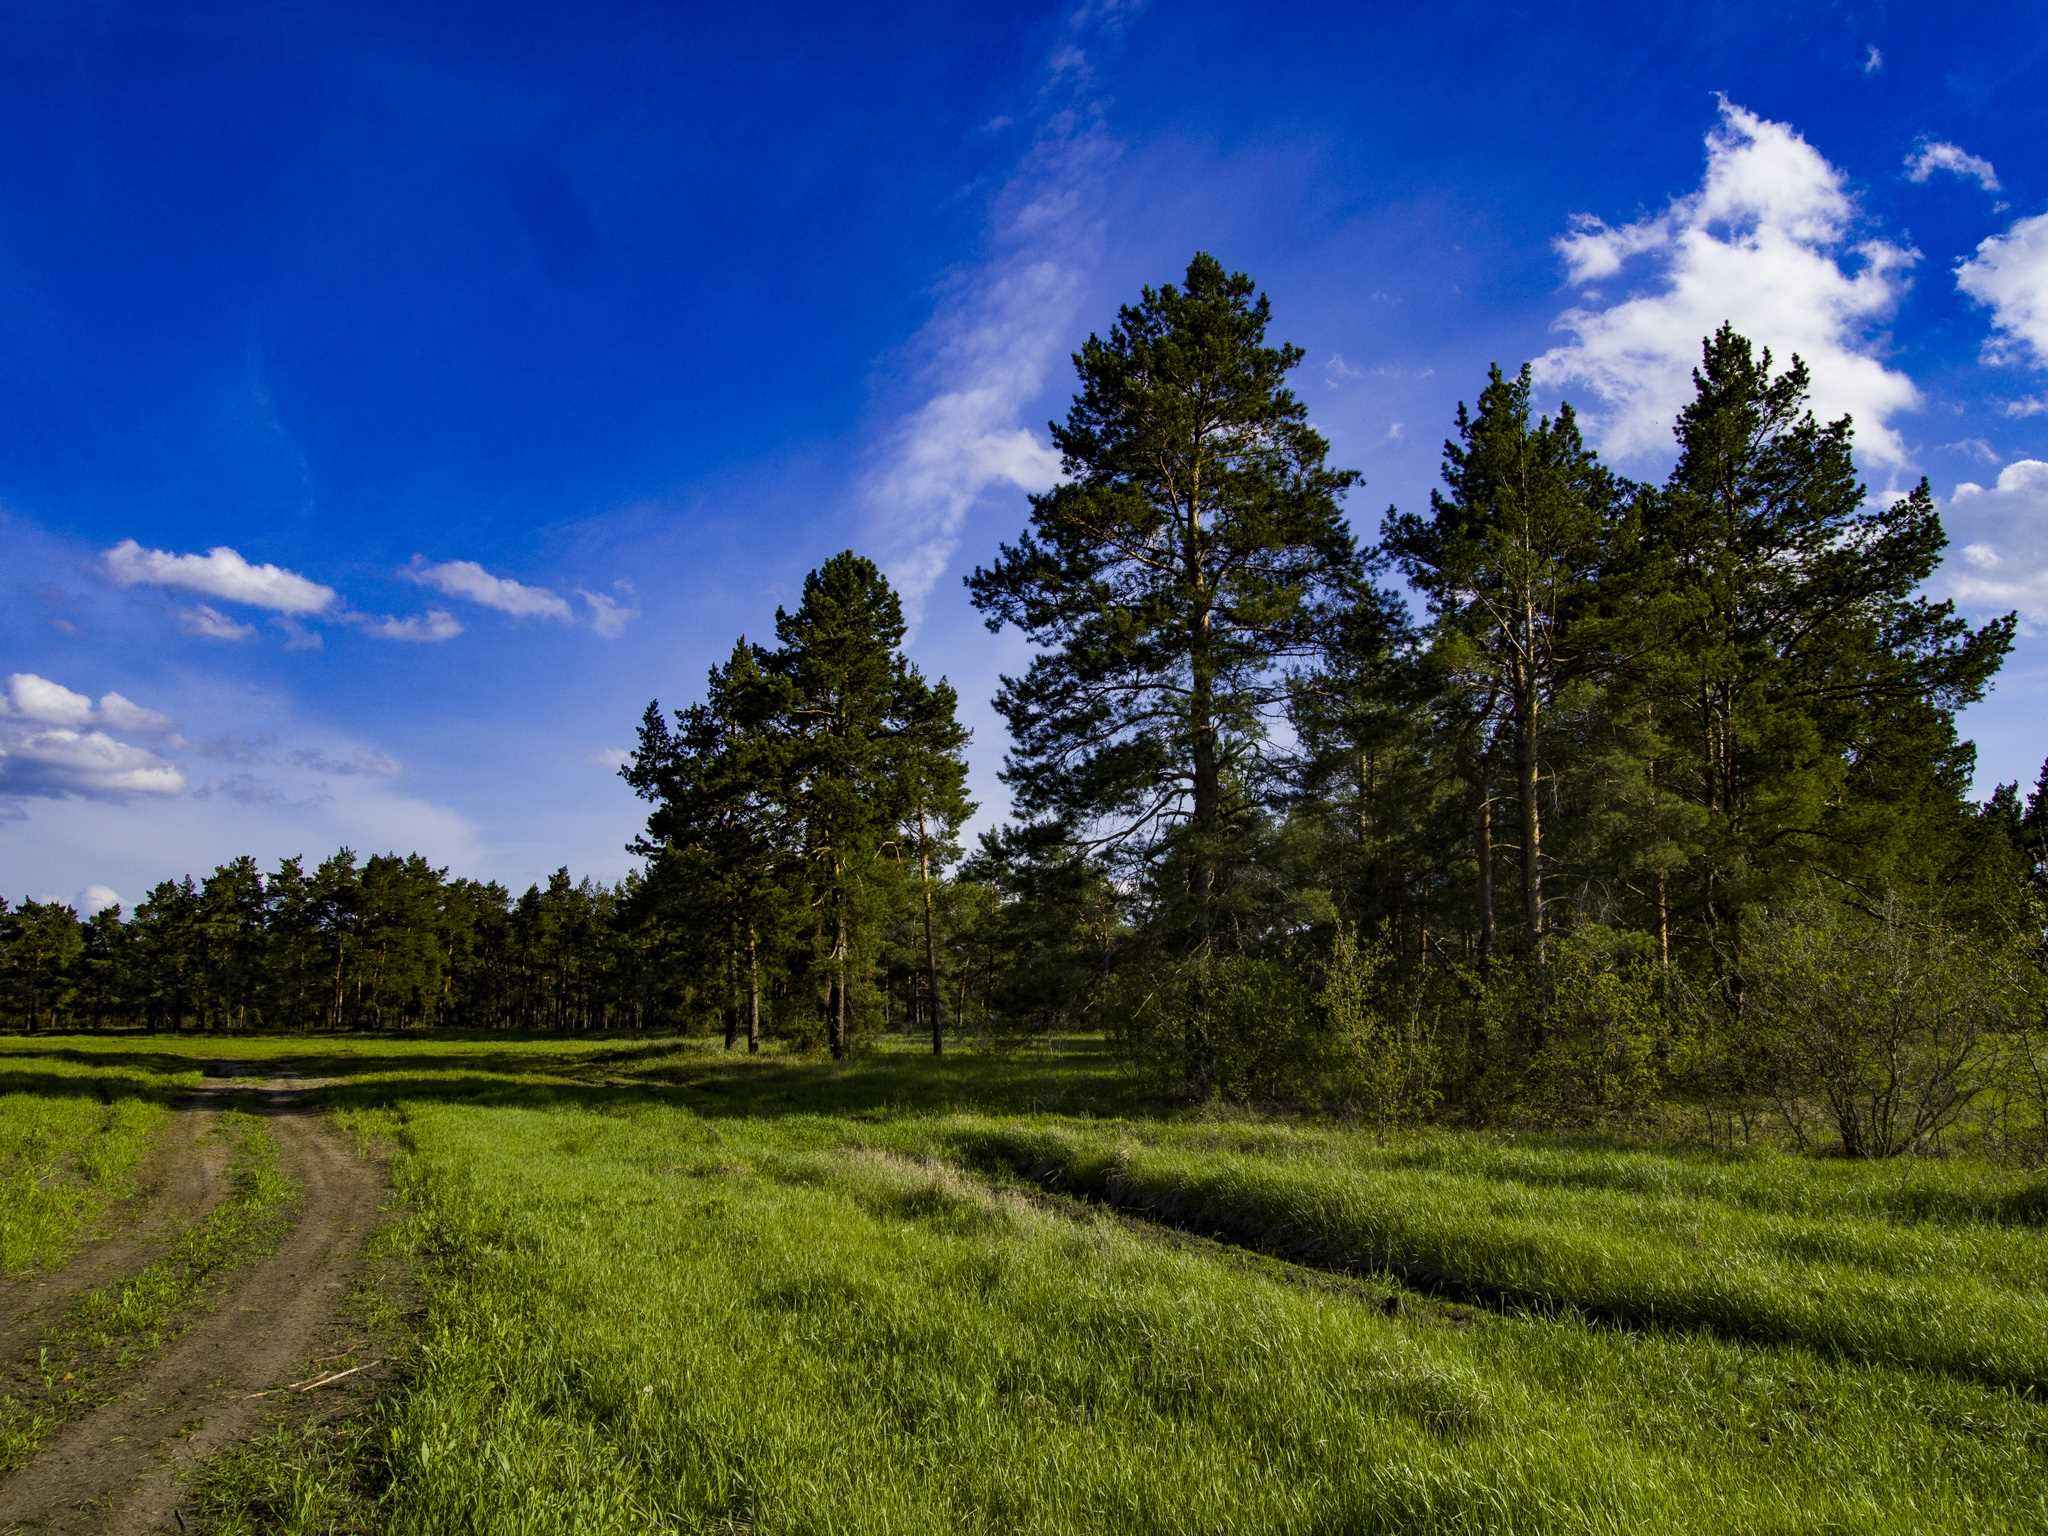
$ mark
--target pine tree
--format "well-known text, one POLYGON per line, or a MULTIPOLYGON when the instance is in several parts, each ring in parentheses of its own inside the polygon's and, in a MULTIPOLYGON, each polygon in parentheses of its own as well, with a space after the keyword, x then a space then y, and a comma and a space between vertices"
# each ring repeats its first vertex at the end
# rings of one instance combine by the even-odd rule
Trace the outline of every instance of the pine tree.
POLYGON ((905 631, 899 600, 874 563, 849 551, 834 556, 806 578, 801 602, 793 612, 777 609, 778 649, 768 658, 774 713, 783 742, 776 766, 782 795, 802 826, 806 856, 818 874, 829 989, 826 1001, 826 1037, 835 1059, 848 1052, 857 935, 871 887, 883 874, 879 856, 901 820, 905 797, 898 746, 905 700, 905 669, 899 650, 905 631))
POLYGON ((1522 922, 1531 950, 1540 958, 1545 944, 1544 786, 1550 769, 1544 738, 1547 711, 1574 676, 1597 664, 1598 653, 1584 624, 1621 502, 1621 489, 1584 443, 1570 409, 1532 421, 1532 376, 1527 365, 1511 380, 1495 366, 1473 412, 1459 404, 1455 438, 1443 447, 1443 490, 1432 492, 1429 516, 1389 515, 1385 545, 1429 606, 1440 648, 1469 648, 1474 677, 1488 700, 1477 707, 1481 845, 1490 848, 1490 796, 1484 739, 1495 701, 1504 709, 1512 740, 1521 872, 1522 922))
POLYGON ((943 1009, 940 983, 937 886, 944 869, 960 857, 959 832, 976 808, 966 789, 967 767, 964 754, 971 735, 957 720, 957 693, 944 678, 929 686, 914 667, 905 667, 901 681, 900 728, 895 750, 906 815, 904 835, 916 857, 922 938, 921 995, 934 1056, 943 1053, 943 1009))
POLYGON ((1901 826, 1903 808, 1930 805, 1945 839, 1956 827, 1965 779, 1953 726, 1955 711, 1980 697, 2010 647, 2016 620, 2009 615, 1972 631, 1947 604, 1915 595, 1937 566, 1946 539, 1925 483, 1889 506, 1871 504, 1855 471, 1850 420, 1819 424, 1808 407, 1809 373, 1796 357, 1784 371, 1725 325, 1705 343, 1692 399, 1676 424, 1680 455, 1664 492, 1646 501, 1645 536, 1651 558, 1661 563, 1667 626, 1655 658, 1673 779, 1703 812, 1705 832, 1690 901, 1698 922, 1723 930, 1742 906, 1780 889, 1801 870, 1821 866, 1875 885, 1915 858, 1917 832, 1901 826))
POLYGON ((1287 669, 1317 652, 1330 600, 1358 577, 1358 556, 1339 504, 1356 475, 1327 466, 1328 446, 1285 381, 1302 349, 1266 343, 1271 307, 1249 279, 1198 253, 1179 287, 1145 288, 1139 304, 1125 307, 1107 339, 1092 335, 1075 358, 1080 387, 1065 421, 1050 428, 1063 459, 1064 483, 1032 499, 1028 531, 968 579, 973 600, 992 630, 1014 624, 1040 649, 1024 676, 1004 679, 997 701, 1017 742, 1005 774, 1023 814, 1053 822, 1089 844, 1156 867, 1170 856, 1184 872, 1189 926, 1198 937, 1214 931, 1229 879, 1232 834, 1277 791, 1272 725, 1287 696, 1287 669))

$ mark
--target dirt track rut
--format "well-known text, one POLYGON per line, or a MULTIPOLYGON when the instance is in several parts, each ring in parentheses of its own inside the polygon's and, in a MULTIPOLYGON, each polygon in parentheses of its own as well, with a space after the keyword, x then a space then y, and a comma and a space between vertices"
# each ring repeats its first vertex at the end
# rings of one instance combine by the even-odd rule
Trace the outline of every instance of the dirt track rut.
POLYGON ((294 1226, 276 1255, 237 1273, 212 1310, 100 1408, 58 1430, 28 1465, 0 1484, 0 1531, 117 1536, 173 1529, 182 1470, 253 1432, 279 1404, 278 1398, 251 1396, 289 1383, 306 1363, 343 1341, 336 1313, 380 1203, 381 1179, 334 1127, 304 1106, 305 1083, 272 1081, 219 1084, 214 1093, 264 1114, 283 1168, 302 1189, 294 1226))

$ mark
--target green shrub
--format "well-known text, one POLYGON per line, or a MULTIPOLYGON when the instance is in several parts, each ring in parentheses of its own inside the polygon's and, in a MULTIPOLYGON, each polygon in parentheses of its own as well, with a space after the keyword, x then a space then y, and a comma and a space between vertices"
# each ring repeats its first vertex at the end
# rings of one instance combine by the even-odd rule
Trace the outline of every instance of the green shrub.
POLYGON ((1670 1033, 1659 974, 1643 937, 1588 923, 1559 937, 1542 964, 1500 971, 1484 989, 1480 1004, 1484 1052, 1475 1094, 1481 1108, 1550 1125, 1616 1125, 1638 1121, 1652 1110, 1664 1082, 1661 1066, 1670 1033))
POLYGON ((1419 992, 1404 991, 1390 985, 1390 958, 1380 942, 1361 944, 1351 928, 1339 928, 1324 967, 1323 984, 1316 999, 1320 1009, 1318 1097, 1327 1104, 1355 1111, 1369 1120, 1382 1140, 1389 1126, 1417 1122, 1434 1110, 1439 1098, 1440 1059, 1433 1014, 1419 992))
POLYGON ((1777 909, 1757 913, 1743 923, 1737 1024, 1753 1041, 1762 1087, 1802 1147, 1812 1144, 1817 1124, 1832 1127, 1846 1156, 1883 1157, 1932 1148, 1995 1084, 2012 1061, 2011 1039, 2027 1037, 2041 1014, 2040 971, 2019 939, 2001 944, 1966 934, 1891 893, 1867 908, 1814 885, 1777 909))

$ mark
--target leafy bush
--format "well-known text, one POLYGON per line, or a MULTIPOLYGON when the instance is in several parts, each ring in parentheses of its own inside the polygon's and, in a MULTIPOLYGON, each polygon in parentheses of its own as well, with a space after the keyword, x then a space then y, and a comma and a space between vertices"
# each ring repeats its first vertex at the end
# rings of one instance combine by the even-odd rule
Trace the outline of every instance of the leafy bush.
POLYGON ((1662 994, 1662 981, 1643 936, 1586 923, 1559 937, 1542 965, 1500 971, 1484 989, 1481 1002, 1483 1054, 1476 1091, 1480 1107, 1555 1125, 1623 1124, 1639 1120, 1652 1108, 1663 1084, 1662 1063, 1670 1031, 1662 994))
POLYGON ((1779 909, 1758 913, 1743 923, 1737 1026, 1751 1038, 1763 1087, 1802 1147, 1812 1144, 1816 1121, 1833 1127, 1843 1152, 1851 1157, 1886 1157, 1931 1148, 1994 1085, 2013 1060, 2012 1041, 2028 1037, 2041 1011, 2040 975, 2021 941, 1992 942, 1964 933, 1890 893, 1868 908, 1812 886, 1779 909))
POLYGON ((1341 928, 1325 955, 1226 956, 1203 948, 1187 958, 1132 969, 1122 978, 1114 1015, 1131 1056, 1171 1092, 1241 1103, 1285 1103, 1343 1110, 1364 1115, 1380 1129, 1422 1117, 1436 1104, 1438 1059, 1429 1012, 1399 989, 1385 950, 1341 928))
POLYGON ((1433 1015, 1419 993, 1402 993, 1388 985, 1389 957, 1382 943, 1361 944, 1351 928, 1339 928, 1324 968, 1323 985, 1317 997, 1324 1027, 1320 1034, 1320 1098, 1365 1115, 1382 1139, 1390 1125, 1419 1121, 1435 1107, 1439 1096, 1439 1059, 1433 1015))

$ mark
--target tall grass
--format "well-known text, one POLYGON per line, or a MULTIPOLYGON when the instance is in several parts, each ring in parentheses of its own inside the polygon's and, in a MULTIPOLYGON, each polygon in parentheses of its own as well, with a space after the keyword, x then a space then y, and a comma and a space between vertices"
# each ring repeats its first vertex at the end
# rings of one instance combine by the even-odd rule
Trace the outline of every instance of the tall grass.
MULTIPOLYGON (((1284 1155, 1224 1150, 1209 1137, 1143 1142, 1099 1128, 1047 1128, 987 1122, 954 1128, 942 1140, 974 1165, 1014 1172, 1179 1227, 1227 1239, 1282 1258, 1355 1273, 1389 1275, 1405 1284, 1483 1301, 1570 1311, 1636 1328, 1709 1328, 1732 1338, 1799 1345, 1852 1359, 1926 1368, 2033 1391, 2048 1383, 2048 1238, 2039 1229, 1957 1220, 1916 1224, 1845 1214, 1781 1215, 1686 1190, 1687 1179, 1649 1180, 1594 1155, 1571 1177, 1503 1178, 1494 1156, 1397 1159, 1347 1158, 1322 1145, 1284 1155)), ((1801 1179, 1782 1166, 1747 1190, 1785 1189, 1801 1179)), ((1797 1170, 1807 1183, 1825 1183, 1832 1170, 1809 1162, 1797 1170)), ((1555 1155, 1546 1163, 1553 1176, 1566 1173, 1555 1155)))
POLYGON ((675 1106, 496 1108, 401 1101, 406 1233, 427 1280, 428 1321, 416 1376, 390 1407, 383 1527, 397 1532, 727 1529, 786 1531, 1618 1530, 2022 1529, 2048 1515, 2038 1478, 2048 1419, 2039 1404, 1966 1382, 1701 1336, 1630 1336, 1574 1318, 1477 1318, 1299 1282, 1153 1238, 1121 1221, 998 1190, 956 1167, 878 1148, 855 1122, 704 1117, 675 1106))
POLYGON ((17 1276, 60 1266, 115 1202, 134 1192, 136 1176, 150 1141, 168 1122, 161 1094, 179 1076, 196 1082, 194 1071, 166 1078, 155 1073, 22 1056, 0 1050, 0 1277, 17 1276), (18 1070, 33 1062, 34 1072, 18 1070))
POLYGON ((2015 1531, 2048 1529, 2048 1407, 2040 1399, 2045 1246, 2028 1182, 1964 1163, 1871 1171, 1784 1158, 1722 1158, 1541 1139, 1512 1144, 1446 1133, 1384 1147, 1348 1130, 1150 1107, 1098 1049, 930 1062, 890 1052, 844 1067, 777 1056, 731 1060, 697 1042, 234 1042, 328 1087, 327 1102, 358 1135, 392 1141, 404 1216, 393 1236, 422 1294, 415 1347, 374 1414, 341 1435, 280 1434, 244 1449, 213 1483, 206 1516, 219 1531, 547 1532, 690 1531, 2015 1531), (1447 1305, 1431 1291, 1506 1305, 1447 1305))

